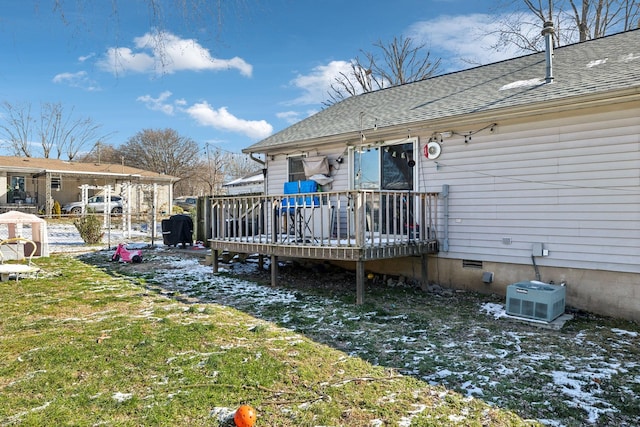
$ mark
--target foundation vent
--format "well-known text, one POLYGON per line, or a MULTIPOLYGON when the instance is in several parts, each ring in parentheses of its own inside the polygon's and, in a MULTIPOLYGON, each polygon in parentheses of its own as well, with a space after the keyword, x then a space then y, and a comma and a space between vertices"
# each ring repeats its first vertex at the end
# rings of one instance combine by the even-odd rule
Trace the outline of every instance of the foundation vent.
POLYGON ((474 260, 462 260, 462 266, 463 268, 482 269, 483 267, 483 263, 482 261, 474 260))

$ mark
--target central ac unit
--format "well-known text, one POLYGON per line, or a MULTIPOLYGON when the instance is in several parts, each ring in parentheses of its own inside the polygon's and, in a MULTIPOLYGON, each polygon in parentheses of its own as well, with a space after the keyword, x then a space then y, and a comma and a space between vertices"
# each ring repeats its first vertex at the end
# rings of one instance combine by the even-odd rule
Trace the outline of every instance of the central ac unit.
POLYGON ((506 307, 506 313, 515 316, 550 322, 564 313, 565 309, 566 288, 562 286, 553 285, 537 281, 526 281, 524 282, 518 282, 507 286, 506 307))

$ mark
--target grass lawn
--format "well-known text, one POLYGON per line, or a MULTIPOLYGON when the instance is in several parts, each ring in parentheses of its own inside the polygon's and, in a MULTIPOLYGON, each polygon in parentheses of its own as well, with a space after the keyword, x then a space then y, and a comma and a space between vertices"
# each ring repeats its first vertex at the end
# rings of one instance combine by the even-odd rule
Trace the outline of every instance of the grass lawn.
POLYGON ((251 404, 258 413, 258 426, 437 426, 443 425, 490 426, 536 425, 521 419, 513 413, 400 373, 394 369, 378 366, 285 328, 225 305, 176 299, 174 294, 154 291, 142 276, 127 276, 94 267, 70 256, 53 256, 36 262, 47 272, 39 278, 0 283, 3 297, 0 301, 0 426, 18 425, 25 426, 73 425, 84 426, 204 426, 229 425, 229 417, 240 404, 251 404))

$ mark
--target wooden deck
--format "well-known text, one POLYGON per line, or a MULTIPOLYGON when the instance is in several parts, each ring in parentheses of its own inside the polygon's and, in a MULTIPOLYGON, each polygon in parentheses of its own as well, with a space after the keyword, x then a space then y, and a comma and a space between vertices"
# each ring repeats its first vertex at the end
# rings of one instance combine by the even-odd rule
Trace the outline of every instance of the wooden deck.
POLYGON ((211 229, 209 243, 213 253, 214 271, 218 270, 217 261, 220 252, 256 253, 271 257, 272 272, 272 284, 276 285, 278 257, 352 261, 356 263, 357 281, 356 301, 361 304, 364 299, 364 262, 380 259, 413 256, 422 256, 422 280, 426 285, 426 255, 438 252, 437 221, 439 193, 428 193, 401 191, 345 191, 287 195, 220 197, 212 198, 209 225, 211 229))

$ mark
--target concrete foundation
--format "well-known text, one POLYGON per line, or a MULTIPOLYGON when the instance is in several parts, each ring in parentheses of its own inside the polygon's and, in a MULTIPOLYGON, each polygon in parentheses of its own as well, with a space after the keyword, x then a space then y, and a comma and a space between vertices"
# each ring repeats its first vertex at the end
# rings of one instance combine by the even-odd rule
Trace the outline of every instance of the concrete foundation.
MULTIPOLYGON (((565 282, 567 291, 566 300, 567 306, 599 314, 640 322, 640 274, 594 270, 537 266, 541 281, 558 284, 565 282)), ((483 262, 469 266, 459 259, 447 259, 429 255, 427 268, 428 282, 448 288, 467 290, 506 296, 507 285, 525 280, 536 280, 536 274, 533 266, 529 265, 483 262), (484 272, 493 272, 491 283, 482 282, 484 272)), ((408 257, 364 262, 365 272, 403 276, 420 282, 422 265, 420 257, 408 257)), ((334 262, 334 264, 350 269, 355 269, 355 262, 334 262)))

